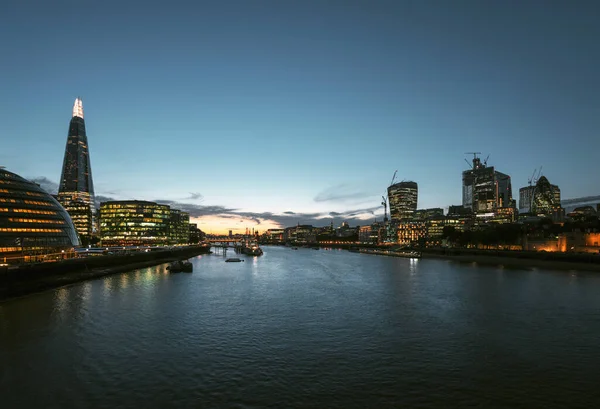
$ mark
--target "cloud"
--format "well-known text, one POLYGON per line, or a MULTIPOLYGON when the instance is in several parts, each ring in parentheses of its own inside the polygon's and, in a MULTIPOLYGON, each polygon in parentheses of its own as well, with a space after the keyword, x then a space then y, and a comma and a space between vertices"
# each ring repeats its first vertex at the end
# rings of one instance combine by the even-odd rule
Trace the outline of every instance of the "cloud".
POLYGON ((374 194, 371 190, 367 190, 347 184, 340 184, 325 189, 317 194, 314 199, 315 202, 346 202, 363 200, 374 196, 374 194))
POLYGON ((190 192, 190 196, 183 199, 184 200, 198 200, 202 201, 204 198, 202 194, 197 192, 190 192))
MULTIPOLYGON (((270 226, 275 225, 283 227, 288 227, 300 224, 310 224, 316 226, 323 226, 328 225, 332 222, 337 226, 346 221, 352 225, 372 223, 376 211, 382 211, 381 206, 355 208, 345 211, 337 211, 305 213, 288 210, 281 213, 265 212, 250 212, 230 207, 219 205, 204 205, 197 203, 191 203, 186 200, 203 200, 203 196, 199 193, 191 192, 189 197, 181 201, 164 199, 155 199, 154 202, 168 205, 174 208, 189 213, 190 218, 199 219, 206 217, 217 217, 221 219, 229 219, 233 223, 247 223, 252 222, 257 226, 270 226)), ((59 184, 45 177, 37 177, 30 180, 39 184, 50 193, 56 193, 59 184)), ((121 197, 105 196, 116 192, 104 192, 95 196, 97 207, 102 202, 116 200, 121 200, 121 197)))
POLYGON ((105 196, 101 195, 95 195, 95 203, 97 208, 99 208, 100 204, 101 203, 103 202, 117 200, 112 197, 105 196))
POLYGON ((54 195, 57 194, 58 190, 58 183, 55 182, 46 177, 42 176, 39 177, 32 178, 29 180, 35 183, 36 183, 42 187, 46 192, 54 195))

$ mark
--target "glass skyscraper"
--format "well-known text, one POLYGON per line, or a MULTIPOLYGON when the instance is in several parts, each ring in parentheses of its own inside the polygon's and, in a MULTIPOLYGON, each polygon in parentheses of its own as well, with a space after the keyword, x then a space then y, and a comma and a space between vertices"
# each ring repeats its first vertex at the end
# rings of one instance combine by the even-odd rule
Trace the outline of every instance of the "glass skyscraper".
POLYGON ((410 181, 404 181, 392 185, 388 187, 388 197, 391 221, 396 223, 402 221, 411 220, 417 208, 418 194, 418 186, 416 182, 410 181))
POLYGON ((472 169, 467 170, 462 173, 463 185, 463 206, 469 209, 479 217, 490 218, 494 216, 498 209, 514 207, 514 202, 512 196, 512 186, 510 176, 501 172, 495 170, 493 166, 488 167, 486 163, 482 163, 479 157, 474 157, 472 169))
POLYGON ((83 236, 90 236, 96 233, 96 215, 94 191, 88 144, 85 125, 82 100, 78 98, 74 102, 72 118, 70 122, 58 194, 58 200, 69 213, 79 234, 83 236))

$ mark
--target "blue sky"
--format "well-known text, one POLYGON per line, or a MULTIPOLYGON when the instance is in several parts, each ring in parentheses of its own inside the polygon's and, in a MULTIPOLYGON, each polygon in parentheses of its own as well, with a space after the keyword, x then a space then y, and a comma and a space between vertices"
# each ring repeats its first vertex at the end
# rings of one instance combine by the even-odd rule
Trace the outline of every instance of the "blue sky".
POLYGON ((0 95, 0 164, 23 176, 58 182, 73 100, 83 97, 96 194, 107 197, 170 201, 188 205, 208 230, 297 223, 325 216, 338 219, 382 216, 379 204, 395 169, 399 179, 415 180, 419 185, 419 207, 444 207, 461 202, 461 173, 466 167, 464 152, 479 151, 499 170, 512 176, 514 197, 539 165, 550 181, 559 185, 565 198, 600 194, 599 184, 600 64, 600 5, 591 1, 305 1, 91 2, 3 1, 0 17, 2 91, 0 95))

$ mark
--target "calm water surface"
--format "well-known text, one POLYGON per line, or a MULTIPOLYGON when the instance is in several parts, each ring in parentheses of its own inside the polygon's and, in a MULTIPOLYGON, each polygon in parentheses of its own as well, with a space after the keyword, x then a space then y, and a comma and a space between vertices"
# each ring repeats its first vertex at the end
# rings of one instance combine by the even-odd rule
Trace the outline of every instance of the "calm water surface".
POLYGON ((529 408, 600 407, 600 274, 530 270, 512 270, 435 260, 413 260, 322 250, 267 247, 262 258, 247 258, 245 263, 225 263, 221 256, 211 255, 194 258, 194 274, 169 274, 162 265, 42 293, 0 304, 0 408, 113 408, 121 407, 300 408, 482 407, 529 408))

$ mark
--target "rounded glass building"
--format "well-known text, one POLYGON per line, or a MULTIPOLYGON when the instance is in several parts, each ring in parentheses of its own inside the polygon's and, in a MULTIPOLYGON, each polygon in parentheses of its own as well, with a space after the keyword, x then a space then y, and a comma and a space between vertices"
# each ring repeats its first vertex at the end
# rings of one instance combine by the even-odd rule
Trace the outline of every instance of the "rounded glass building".
POLYGON ((17 262, 22 260, 29 261, 37 255, 61 252, 80 245, 79 237, 68 214, 55 198, 43 190, 40 186, 0 167, 0 263, 6 263, 17 262))

